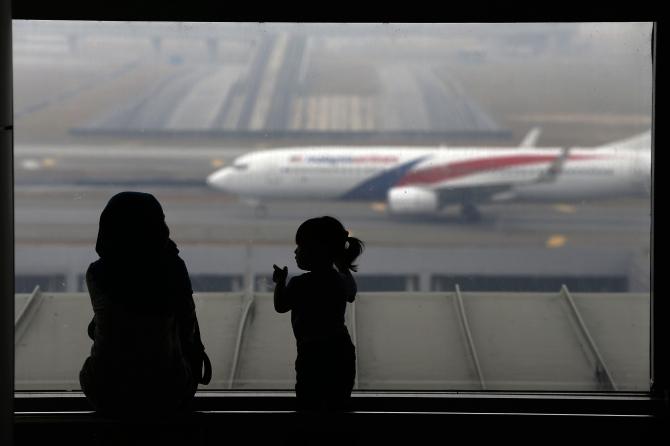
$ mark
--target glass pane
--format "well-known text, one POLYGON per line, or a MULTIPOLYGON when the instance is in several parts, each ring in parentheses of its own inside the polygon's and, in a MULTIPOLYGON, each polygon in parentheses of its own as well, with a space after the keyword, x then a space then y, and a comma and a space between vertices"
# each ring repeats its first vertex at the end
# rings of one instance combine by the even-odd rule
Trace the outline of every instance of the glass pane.
POLYGON ((230 378, 233 362, 233 356, 240 329, 241 317, 244 307, 244 294, 227 293, 225 296, 220 293, 208 293, 202 294, 198 293, 195 300, 197 313, 203 341, 206 345, 206 350, 213 366, 210 386, 216 388, 227 388, 230 378))
POLYGON ((295 376, 294 368, 295 352, 295 346, 289 323, 278 316, 274 309, 271 295, 267 294, 256 295, 248 315, 246 329, 242 335, 242 341, 240 347, 239 362, 236 368, 235 378, 232 388, 237 389, 288 389, 293 387, 295 376))
MULTIPOLYGON (((385 293, 359 293, 356 304, 349 307, 347 325, 357 348, 357 373, 356 390, 410 390, 433 391, 446 390, 573 391, 646 391, 649 384, 649 296, 642 293, 604 293, 590 294, 570 293, 577 312, 573 310, 565 293, 462 293, 462 312, 455 293, 385 293)), ((269 293, 254 294, 252 299, 242 293, 198 293, 195 297, 201 332, 213 365, 212 389, 290 389, 294 382, 294 345, 290 325, 275 314, 269 293)), ((17 386, 22 390, 72 390, 78 388, 79 358, 88 355, 91 341, 81 335, 92 315, 86 294, 45 293, 33 295, 17 294, 16 331, 17 386)))
POLYGON ((453 295, 415 293, 409 298, 404 293, 385 294, 360 297, 356 307, 358 370, 359 389, 413 390, 480 389, 476 369, 468 357, 467 345, 462 335, 458 312, 453 295))
POLYGON ((100 214, 112 195, 125 190, 150 192, 161 202, 170 231, 188 268, 204 343, 214 366, 213 382, 203 389, 293 389, 296 348, 289 314, 276 314, 271 301, 273 264, 288 266, 290 279, 304 273, 293 259, 297 226, 312 216, 333 215, 367 245, 355 272, 359 294, 354 304, 347 304, 345 322, 357 348, 357 390, 649 390, 650 204, 652 69, 650 23, 374 24, 134 23, 14 21, 13 28, 15 140, 16 290, 16 390, 79 389, 78 373, 92 346, 86 330, 93 313, 85 278, 88 266, 99 258, 95 250, 100 214))
POLYGON ((493 293, 487 296, 465 295, 464 299, 474 343, 480 356, 482 372, 487 385, 495 389, 530 390, 556 389, 561 390, 595 390, 594 368, 585 357, 584 346, 575 328, 564 298, 559 295, 552 296, 533 294, 511 296, 493 293))
MULTIPOLYGON (((79 388, 78 374, 83 359, 89 354, 90 344, 86 332, 93 313, 87 296, 83 294, 48 293, 35 296, 21 307, 22 317, 18 318, 15 333, 15 385, 17 390, 71 390, 79 388)), ((17 299, 17 307, 22 303, 17 299)))
POLYGON ((584 294, 575 297, 575 302, 605 363, 607 364, 613 379, 621 390, 640 391, 645 391, 649 389, 650 374, 649 347, 650 343, 649 306, 649 295, 642 293, 625 293, 627 294, 608 295, 606 302, 601 294, 584 294), (601 310, 604 306, 608 307, 606 311, 601 310))

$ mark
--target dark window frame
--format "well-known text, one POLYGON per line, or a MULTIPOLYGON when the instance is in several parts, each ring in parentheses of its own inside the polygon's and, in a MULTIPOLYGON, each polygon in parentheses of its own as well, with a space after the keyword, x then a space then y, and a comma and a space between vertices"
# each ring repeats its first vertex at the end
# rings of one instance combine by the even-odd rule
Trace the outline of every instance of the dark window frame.
MULTIPOLYGON (((489 411, 488 415, 560 413, 577 416, 586 413, 619 415, 667 417, 669 386, 667 348, 669 311, 667 299, 653 299, 662 295, 662 285, 653 278, 658 256, 657 243, 663 238, 663 233, 654 233, 654 227, 665 227, 654 209, 654 196, 652 192, 652 281, 652 331, 651 335, 652 387, 649 393, 627 395, 567 393, 558 395, 539 392, 527 393, 497 393, 465 392, 437 394, 401 393, 374 393, 355 397, 358 407, 385 423, 398 417, 407 420, 406 413, 425 414, 427 422, 439 427, 442 421, 437 413, 451 413, 453 422, 489 411)), ((347 17, 336 17, 331 13, 302 12, 302 16, 284 5, 259 11, 256 5, 232 14, 227 4, 197 2, 162 2, 155 0, 136 2, 124 0, 103 5, 90 2, 51 3, 37 0, 5 2, 1 9, 0 35, 11 35, 11 21, 4 16, 11 7, 10 17, 15 19, 52 20, 211 21, 350 21, 354 22, 491 21, 576 21, 569 11, 578 11, 578 21, 609 21, 616 20, 653 21, 657 18, 643 10, 632 14, 624 7, 598 5, 590 9, 584 3, 565 12, 548 14, 503 4, 483 12, 480 8, 470 7, 456 14, 449 8, 442 14, 416 7, 414 12, 385 5, 383 11, 363 12, 347 17)), ((2 169, 0 188, 0 207, 2 211, 2 230, 0 234, 0 250, 3 258, 0 274, 1 298, 0 344, 0 406, 2 439, 11 438, 12 412, 17 411, 17 427, 29 425, 39 411, 54 415, 80 410, 86 402, 82 395, 73 397, 56 393, 18 395, 13 403, 13 298, 13 250, 13 173, 11 91, 11 38, 8 56, 6 44, 0 50, 3 60, 2 86, 9 85, 10 89, 0 95, 0 116, 3 131, 0 142, 0 165, 2 169)), ((196 406, 211 415, 249 410, 260 414, 266 410, 283 412, 292 398, 291 393, 263 394, 252 392, 225 393, 207 392, 197 396, 196 406)), ((654 80, 654 112, 652 128, 652 148, 659 142, 655 122, 659 111, 655 100, 658 90, 654 80)), ((653 36, 654 79, 658 70, 657 48, 659 22, 655 22, 653 36)), ((652 191, 657 188, 656 176, 652 174, 652 191)), ((652 149, 652 162, 655 167, 657 153, 652 149)), ((418 428, 421 424, 415 420, 409 423, 418 428)))

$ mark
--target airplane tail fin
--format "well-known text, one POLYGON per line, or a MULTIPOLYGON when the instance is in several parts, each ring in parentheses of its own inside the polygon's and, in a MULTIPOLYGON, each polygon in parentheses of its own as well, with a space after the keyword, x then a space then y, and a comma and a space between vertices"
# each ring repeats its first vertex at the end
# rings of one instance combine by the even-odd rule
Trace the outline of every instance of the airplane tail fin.
POLYGON ((601 146, 593 147, 596 149, 612 149, 617 148, 629 150, 651 150, 651 129, 640 134, 624 139, 610 143, 601 146))

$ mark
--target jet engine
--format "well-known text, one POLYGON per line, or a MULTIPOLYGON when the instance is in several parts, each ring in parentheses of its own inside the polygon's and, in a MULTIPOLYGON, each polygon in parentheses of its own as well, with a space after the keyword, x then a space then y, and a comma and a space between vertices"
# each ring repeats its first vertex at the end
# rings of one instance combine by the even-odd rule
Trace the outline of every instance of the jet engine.
POLYGON ((439 208, 439 200, 437 194, 433 191, 422 188, 409 186, 410 187, 392 187, 388 192, 387 199, 390 212, 394 214, 423 214, 436 212, 439 208))

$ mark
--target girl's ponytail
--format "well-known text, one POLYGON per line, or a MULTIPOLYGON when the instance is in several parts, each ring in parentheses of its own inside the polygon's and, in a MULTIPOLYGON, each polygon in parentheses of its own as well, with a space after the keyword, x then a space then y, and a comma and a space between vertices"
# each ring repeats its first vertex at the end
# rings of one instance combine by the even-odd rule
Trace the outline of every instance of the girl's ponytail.
POLYGON ((357 265, 352 264, 362 253, 364 249, 364 243, 360 239, 353 237, 347 236, 344 250, 344 254, 343 259, 347 268, 355 272, 357 271, 357 265))
POLYGON ((328 260, 335 264, 340 272, 344 272, 344 268, 353 271, 357 271, 357 265, 352 264, 362 253, 364 249, 364 243, 359 239, 354 237, 350 237, 348 232, 339 220, 330 216, 325 216, 311 219, 309 219, 300 226, 296 235, 296 243, 300 245, 310 240, 319 241, 325 248, 325 254, 328 260))

